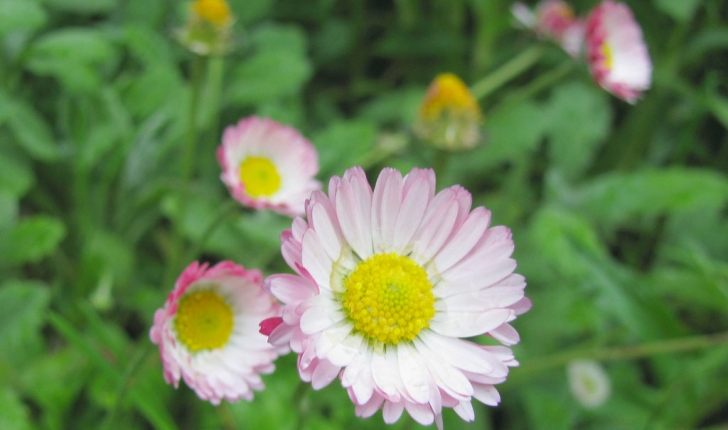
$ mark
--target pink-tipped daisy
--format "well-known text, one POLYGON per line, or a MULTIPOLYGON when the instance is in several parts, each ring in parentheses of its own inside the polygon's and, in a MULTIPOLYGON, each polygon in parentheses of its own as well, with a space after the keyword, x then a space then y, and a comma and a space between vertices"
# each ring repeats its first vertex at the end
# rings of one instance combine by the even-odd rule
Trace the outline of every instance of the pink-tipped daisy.
POLYGON ((264 385, 259 374, 271 373, 274 369, 273 361, 288 348, 270 345, 265 337, 258 332, 259 321, 280 315, 281 308, 262 288, 262 276, 259 270, 248 270, 227 260, 210 268, 205 264, 192 263, 182 272, 164 306, 156 311, 149 338, 159 347, 165 381, 178 387, 180 377, 202 399, 218 405, 223 398, 231 402, 241 399, 253 400, 253 390, 262 390, 264 385))
POLYGON ((519 335, 509 323, 532 306, 524 294, 525 278, 513 273, 517 263, 511 257, 514 247, 508 227, 490 227, 490 212, 481 206, 471 211, 471 194, 458 185, 435 194, 435 175, 431 169, 414 169, 404 177, 396 169, 383 169, 373 191, 362 169, 355 167, 330 181, 327 195, 317 190, 306 204, 306 219, 295 218, 291 229, 282 234, 282 256, 296 273, 268 276, 263 287, 284 303, 282 318, 265 320, 262 331, 273 345, 289 345, 298 355, 299 375, 317 390, 329 384, 338 376, 356 407, 357 416, 369 417, 381 408, 386 424, 397 421, 405 409, 420 424, 442 426, 441 409, 449 406, 468 422, 474 419, 472 397, 488 405, 497 405, 501 399, 494 385, 505 381, 510 366, 518 365, 509 347, 480 345, 464 338, 486 334, 506 345, 518 343, 519 335))
POLYGON ((524 4, 519 2, 513 4, 511 8, 512 13, 521 25, 534 31, 540 36, 554 41, 560 44, 569 55, 576 57, 580 54, 584 36, 584 25, 582 21, 575 17, 573 10, 569 4, 562 0, 544 0, 539 3, 533 11, 524 4))
POLYGON ((218 148, 217 156, 223 171, 220 177, 235 199, 247 206, 257 209, 270 209, 289 216, 304 214, 304 201, 310 197, 312 191, 320 189, 321 185, 314 177, 318 171, 318 155, 313 145, 296 130, 273 121, 252 116, 241 120, 235 125, 227 127, 223 134, 222 145, 218 148))
POLYGON ((616 96, 630 103, 635 103, 641 96, 643 91, 648 90, 651 84, 652 65, 640 27, 634 19, 632 12, 625 4, 607 0, 596 6, 590 13, 586 21, 586 41, 587 57, 591 72, 594 78, 599 85, 616 96))

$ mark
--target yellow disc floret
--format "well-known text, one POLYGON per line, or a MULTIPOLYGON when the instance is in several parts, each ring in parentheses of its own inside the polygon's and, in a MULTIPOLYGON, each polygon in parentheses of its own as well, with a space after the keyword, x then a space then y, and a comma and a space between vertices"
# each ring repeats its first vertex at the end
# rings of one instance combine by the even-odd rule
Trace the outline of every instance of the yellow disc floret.
POLYGON ((174 323, 178 338, 187 348, 193 352, 204 350, 210 350, 222 347, 227 343, 233 329, 233 312, 231 307, 217 292, 210 290, 202 290, 185 295, 179 302, 174 323))
POLYGON ((377 341, 387 344, 395 345, 404 340, 414 340, 421 330, 429 327, 429 322, 435 314, 433 288, 424 269, 410 258, 393 253, 375 255, 359 263, 351 274, 344 280, 343 307, 354 324, 355 331, 361 333, 371 341, 377 341))
POLYGON ((612 50, 609 44, 605 41, 601 46, 601 51, 604 57, 604 62, 605 66, 608 70, 612 70, 613 62, 613 57, 612 50))
POLYGON ((192 9, 198 17, 217 26, 224 26, 230 23, 232 16, 229 6, 225 0, 196 0, 192 5, 192 9))
POLYGON ((280 188, 281 182, 281 178, 274 164, 267 157, 248 156, 240 165, 240 181, 244 184, 246 193, 252 197, 258 197, 263 196, 270 197, 280 188))
POLYGON ((457 76, 451 73, 445 73, 437 76, 428 89, 427 93, 420 107, 420 120, 431 120, 436 119, 447 113, 459 115, 464 114, 476 119, 480 119, 481 113, 479 105, 463 81, 457 76))

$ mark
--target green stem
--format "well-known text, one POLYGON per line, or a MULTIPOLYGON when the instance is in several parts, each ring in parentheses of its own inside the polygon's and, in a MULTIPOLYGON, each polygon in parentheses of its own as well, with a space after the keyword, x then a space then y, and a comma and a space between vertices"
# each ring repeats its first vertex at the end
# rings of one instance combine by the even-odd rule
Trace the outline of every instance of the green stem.
POLYGON ((434 153, 432 165, 434 171, 437 177, 441 177, 445 174, 447 166, 451 153, 445 150, 437 148, 434 153))
POLYGON ((482 99, 505 84, 530 68, 540 59, 544 51, 544 47, 540 45, 535 45, 526 49, 506 63, 480 80, 471 87, 471 92, 476 99, 482 99))
POLYGON ((129 362, 125 372, 122 376, 120 385, 117 391, 116 399, 113 407, 107 414, 100 429, 104 429, 111 428, 119 411, 124 397, 130 385, 131 381, 136 374, 141 364, 153 349, 153 344, 145 341, 142 346, 138 347, 136 352, 129 362))
POLYGON ((716 334, 692 336, 678 339, 663 340, 639 345, 592 349, 587 350, 577 349, 525 362, 519 371, 515 374, 519 375, 518 380, 524 380, 531 375, 555 368, 562 367, 572 361, 579 359, 589 359, 603 361, 625 360, 646 357, 663 354, 689 351, 707 348, 728 343, 728 331, 716 334))
POLYGON ((206 243, 213 234, 223 223, 230 216, 238 212, 240 205, 237 201, 231 200, 222 206, 218 214, 202 233, 199 240, 195 244, 195 246, 189 251, 186 262, 196 258, 206 243))
POLYGON ((222 427, 225 430, 238 430, 238 426, 230 408, 230 404, 224 401, 215 408, 219 417, 221 421, 222 427))
POLYGON ((181 249, 184 245, 183 227, 187 213, 188 203, 191 196, 191 182, 194 172, 195 152, 198 133, 198 114, 203 82, 203 72, 207 57, 194 55, 191 61, 191 80, 192 92, 190 102, 188 118, 187 140, 183 150, 181 180, 183 195, 179 202, 179 209, 175 222, 173 239, 168 253, 169 257, 164 278, 163 286, 170 285, 175 275, 181 268, 183 263, 182 258, 187 254, 181 249))
POLYGON ((574 70, 577 63, 570 60, 564 62, 559 66, 541 75, 532 81, 526 86, 510 93, 498 106, 491 110, 495 111, 507 105, 512 105, 532 97, 544 90, 551 87, 568 75, 574 70))

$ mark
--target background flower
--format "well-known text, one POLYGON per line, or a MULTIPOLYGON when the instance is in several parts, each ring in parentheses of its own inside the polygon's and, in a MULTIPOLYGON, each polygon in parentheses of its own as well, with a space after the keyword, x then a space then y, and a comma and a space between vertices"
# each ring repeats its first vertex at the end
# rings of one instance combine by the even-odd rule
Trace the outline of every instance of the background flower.
POLYGON ((266 327, 272 344, 288 345, 299 354, 298 368, 302 379, 318 390, 339 376, 360 416, 368 417, 382 407, 385 423, 394 423, 405 409, 419 423, 441 425, 442 407, 452 407, 466 422, 475 419, 471 398, 496 406, 501 399, 493 385, 505 381, 510 366, 518 365, 508 347, 479 345, 463 339, 486 334, 509 346, 519 341, 519 335, 508 323, 530 308, 530 301, 524 297, 525 278, 513 273, 517 263, 509 257, 515 248, 507 227, 490 227, 490 212, 481 206, 471 211, 471 195, 458 185, 435 194, 435 176, 431 169, 414 169, 404 178, 396 169, 383 169, 372 191, 361 168, 351 168, 341 177, 331 178, 328 195, 316 191, 306 206, 307 220, 296 218, 291 229, 282 235, 282 255, 297 275, 279 274, 266 278, 265 288, 285 304, 282 319, 266 327))
POLYGON ((270 373, 274 370, 273 360, 287 348, 271 346, 258 331, 258 321, 280 314, 280 307, 262 289, 262 276, 259 270, 249 270, 226 260, 208 269, 207 264, 192 263, 180 275, 163 308, 156 311, 150 337, 153 343, 159 346, 166 382, 178 386, 180 378, 202 398, 218 405, 222 399, 233 401, 241 399, 252 400, 254 390, 262 390, 264 386, 259 374, 270 373))
POLYGON ((616 96, 630 103, 635 103, 651 85, 652 64, 642 34, 640 26, 634 19, 632 12, 625 4, 607 0, 596 6, 590 13, 586 21, 586 46, 588 63, 592 74, 598 84, 616 96))
POLYGON ((320 184, 314 177, 318 171, 318 155, 313 145, 296 130, 269 119, 263 119, 253 116, 239 121, 236 125, 227 127, 223 133, 222 145, 218 148, 217 156, 223 171, 220 177, 230 191, 233 197, 245 205, 257 209, 269 209, 292 216, 304 213, 304 202, 314 190, 320 189, 320 184))

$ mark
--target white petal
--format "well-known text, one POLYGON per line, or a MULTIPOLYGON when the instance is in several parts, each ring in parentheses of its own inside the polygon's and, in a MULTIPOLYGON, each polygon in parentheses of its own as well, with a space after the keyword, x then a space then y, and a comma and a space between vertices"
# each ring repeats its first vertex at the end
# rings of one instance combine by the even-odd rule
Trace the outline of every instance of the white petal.
POLYGON ((433 412, 431 408, 428 404, 418 404, 409 402, 405 402, 405 407, 407 411, 414 420, 420 424, 426 426, 431 425, 434 421, 434 416, 433 412))
POLYGON ((392 424, 396 422, 400 417, 404 409, 404 401, 395 402, 387 400, 384 404, 383 411, 383 419, 386 424, 392 424))
POLYGON ((501 398, 497 390, 492 385, 478 384, 473 384, 474 392, 473 397, 484 404, 491 406, 497 406, 500 402, 501 398))
POLYGON ((394 231, 393 245, 395 249, 403 249, 409 246, 410 243, 421 223, 431 196, 432 191, 426 179, 425 178, 415 181, 405 195, 396 221, 396 225, 394 231))
POLYGON ((473 421, 475 418, 474 410, 470 401, 462 401, 453 409, 464 421, 469 422, 473 421))
POLYGON ((311 382, 313 390, 318 390, 330 384, 334 380, 341 370, 341 367, 332 364, 327 360, 320 360, 316 368, 313 373, 311 382))
POLYGON ((483 312, 472 312, 450 311, 437 313, 430 322, 430 328, 435 332, 444 336, 455 337, 470 337, 480 335, 498 327, 513 318, 515 314, 511 309, 493 309, 483 312))
POLYGON ((329 286, 333 262, 324 250, 324 248, 319 239, 317 232, 310 228, 303 236, 302 249, 302 264, 308 272, 313 278, 320 289, 326 289, 331 290, 329 286))
POLYGON ((458 262, 471 251, 481 238, 486 230, 490 222, 491 216, 490 212, 482 207, 478 207, 466 217, 464 222, 453 236, 447 242, 434 259, 438 271, 444 272, 458 262))
POLYGON ((323 247, 325 251, 331 260, 336 261, 341 253, 341 239, 337 228, 336 221, 332 219, 335 215, 332 208, 330 214, 326 207, 323 203, 316 203, 311 209, 311 213, 310 220, 316 231, 323 247))
POLYGON ((516 344, 520 341, 520 337, 517 331, 510 325, 506 323, 502 325, 495 329, 489 331, 488 334, 505 345, 512 345, 516 344))
POLYGON ((418 353, 412 346, 407 343, 402 343, 397 346, 397 355, 399 363, 399 369, 405 389, 413 401, 420 404, 425 404, 429 402, 430 395, 429 384, 431 377, 424 362, 419 358, 418 353))
POLYGON ((391 245, 395 231, 395 226, 402 201, 402 178, 400 172, 391 168, 384 168, 380 174, 374 189, 372 200, 372 210, 371 214, 372 226, 371 225, 375 253, 386 252, 390 252, 392 249, 391 245))

